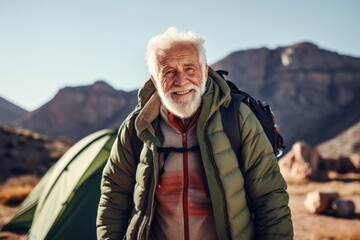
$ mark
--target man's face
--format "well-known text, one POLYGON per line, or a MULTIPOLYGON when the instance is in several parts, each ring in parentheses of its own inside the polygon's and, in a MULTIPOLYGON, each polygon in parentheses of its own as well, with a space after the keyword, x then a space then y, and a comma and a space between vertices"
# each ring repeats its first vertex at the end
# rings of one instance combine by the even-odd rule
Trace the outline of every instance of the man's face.
POLYGON ((205 84, 207 77, 207 65, 204 73, 199 62, 198 52, 195 46, 187 43, 177 43, 157 56, 158 64, 158 75, 154 78, 152 75, 152 79, 165 107, 176 115, 182 118, 187 118, 193 115, 201 104, 201 97, 205 90, 205 84))

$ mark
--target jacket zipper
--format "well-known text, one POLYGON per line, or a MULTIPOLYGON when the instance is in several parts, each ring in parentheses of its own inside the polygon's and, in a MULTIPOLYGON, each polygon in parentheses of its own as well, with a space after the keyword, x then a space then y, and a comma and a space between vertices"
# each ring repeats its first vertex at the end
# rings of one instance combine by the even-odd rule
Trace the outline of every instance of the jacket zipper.
MULTIPOLYGON (((185 240, 188 240, 189 238, 189 224, 188 205, 188 189, 189 185, 188 180, 188 152, 184 152, 186 153, 183 153, 183 176, 184 180, 183 199, 183 203, 184 223, 184 232, 185 240)), ((187 146, 187 133, 182 133, 183 141, 183 147, 186 148, 187 146)))
MULTIPOLYGON (((226 231, 229 237, 231 237, 230 229, 229 228, 230 224, 229 223, 227 209, 225 200, 226 198, 224 189, 219 175, 219 171, 216 166, 215 160, 213 154, 209 154, 212 163, 215 171, 216 172, 215 176, 220 188, 222 196, 223 202, 222 200, 223 204, 224 215, 225 219, 226 231)), ((207 145, 211 152, 212 152, 212 148, 208 138, 206 136, 206 141, 207 145)), ((205 128, 207 133, 208 131, 208 126, 207 123, 205 128)))
MULTIPOLYGON (((183 209, 184 231, 184 236, 185 240, 186 240, 190 239, 189 226, 189 221, 188 200, 188 190, 189 186, 188 167, 188 152, 184 152, 183 155, 183 182, 184 180, 183 187, 183 197, 182 201, 183 209)), ((187 137, 189 132, 191 128, 195 123, 197 119, 197 116, 194 116, 190 123, 185 130, 178 124, 177 123, 173 123, 174 126, 179 132, 182 136, 182 144, 184 148, 188 148, 188 144, 187 137)), ((199 111, 198 113, 195 114, 199 114, 199 111)))

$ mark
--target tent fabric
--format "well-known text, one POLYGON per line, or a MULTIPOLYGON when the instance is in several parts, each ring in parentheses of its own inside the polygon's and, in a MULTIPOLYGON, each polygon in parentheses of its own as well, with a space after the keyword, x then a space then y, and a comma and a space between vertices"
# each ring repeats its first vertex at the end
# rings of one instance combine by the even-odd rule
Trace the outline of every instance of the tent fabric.
POLYGON ((24 223, 23 228, 29 227, 31 221, 31 227, 28 234, 28 239, 96 239, 96 221, 97 207, 100 196, 100 184, 102 172, 108 158, 113 143, 116 137, 116 129, 107 129, 92 134, 79 141, 65 153, 44 177, 34 189, 38 191, 36 194, 32 192, 24 201, 15 217, 6 225, 4 229, 12 229, 19 221, 24 223), (19 214, 22 212, 27 214, 19 214))

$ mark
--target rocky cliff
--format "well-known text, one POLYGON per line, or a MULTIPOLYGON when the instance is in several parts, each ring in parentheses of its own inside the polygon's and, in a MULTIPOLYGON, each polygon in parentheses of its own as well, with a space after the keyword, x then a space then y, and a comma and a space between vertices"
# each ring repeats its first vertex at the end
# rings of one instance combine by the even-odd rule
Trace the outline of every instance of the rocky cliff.
POLYGON ((21 121, 20 125, 25 128, 57 138, 62 138, 74 141, 78 140, 98 130, 114 127, 119 127, 122 122, 127 115, 136 106, 137 100, 137 91, 127 92, 116 90, 103 81, 96 81, 93 85, 77 87, 67 87, 60 90, 53 99, 38 109, 28 115, 21 121))
POLYGON ((360 63, 360 58, 341 55, 320 48, 312 43, 305 42, 286 47, 282 47, 272 50, 265 48, 235 52, 213 65, 216 70, 222 69, 230 72, 229 79, 233 81, 241 88, 245 90, 257 98, 264 100, 270 103, 276 115, 276 119, 279 124, 286 142, 289 147, 297 140, 303 140, 314 145, 331 138, 360 120, 360 63))

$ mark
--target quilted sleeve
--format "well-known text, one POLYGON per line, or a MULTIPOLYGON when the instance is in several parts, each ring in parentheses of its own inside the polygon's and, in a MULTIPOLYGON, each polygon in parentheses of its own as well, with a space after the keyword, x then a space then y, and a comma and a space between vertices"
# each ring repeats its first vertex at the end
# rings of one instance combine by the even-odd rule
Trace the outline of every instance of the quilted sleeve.
POLYGON ((289 201, 289 197, 286 191, 287 187, 286 183, 281 174, 276 157, 273 152, 272 147, 255 115, 251 111, 245 104, 241 104, 240 109, 240 124, 242 143, 242 159, 241 163, 245 180, 245 186, 246 190, 254 217, 255 239, 293 239, 293 229, 290 209, 288 205, 289 201))
POLYGON ((101 196, 98 209, 97 222, 97 239, 122 239, 126 232, 128 226, 128 222, 133 208, 133 194, 135 182, 135 176, 138 160, 131 143, 131 135, 129 129, 133 129, 130 122, 124 122, 120 128, 117 138, 114 143, 107 163, 103 171, 101 186, 101 196))

